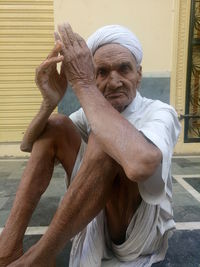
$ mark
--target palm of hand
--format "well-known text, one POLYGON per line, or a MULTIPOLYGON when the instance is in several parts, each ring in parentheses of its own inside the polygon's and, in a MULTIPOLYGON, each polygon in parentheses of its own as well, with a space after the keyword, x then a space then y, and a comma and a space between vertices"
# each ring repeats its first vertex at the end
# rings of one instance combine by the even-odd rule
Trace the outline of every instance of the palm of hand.
POLYGON ((67 87, 67 80, 62 70, 60 74, 58 72, 56 68, 56 66, 51 66, 47 69, 43 69, 43 67, 36 72, 36 83, 38 86, 43 97, 45 104, 53 108, 55 108, 64 95, 67 87))
POLYGON ((46 106, 54 109, 57 105, 64 95, 67 88, 67 81, 66 76, 63 70, 63 65, 62 63, 60 74, 58 72, 56 67, 59 62, 63 61, 63 57, 62 55, 58 55, 61 50, 61 45, 58 41, 52 51, 47 58, 36 70, 36 75, 35 80, 38 87, 42 95, 44 102, 46 106))

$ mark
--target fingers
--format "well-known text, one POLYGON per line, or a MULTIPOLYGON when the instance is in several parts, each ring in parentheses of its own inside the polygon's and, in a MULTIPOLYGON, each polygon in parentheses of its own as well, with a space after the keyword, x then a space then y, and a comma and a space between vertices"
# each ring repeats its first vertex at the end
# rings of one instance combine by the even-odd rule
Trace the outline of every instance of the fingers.
POLYGON ((62 52, 63 46, 58 33, 53 33, 55 34, 55 38, 57 39, 54 47, 50 53, 49 54, 47 58, 38 68, 40 70, 41 68, 43 72, 46 68, 46 72, 49 72, 51 68, 56 68, 56 64, 62 62, 64 59, 64 55, 63 57, 62 52), (60 56, 59 54, 60 52, 60 56))
POLYGON ((56 39, 61 38, 63 46, 63 48, 61 54, 65 55, 64 56, 65 63, 66 63, 70 62, 72 57, 76 54, 83 53, 83 51, 85 51, 89 50, 85 41, 79 34, 73 32, 73 31, 69 23, 65 23, 58 26, 59 35, 58 32, 56 35, 56 39))
POLYGON ((63 44, 62 48, 62 53, 64 56, 65 64, 71 61, 71 57, 73 53, 75 43, 78 44, 75 37, 71 27, 68 23, 65 23, 61 25, 58 25, 58 30, 63 44))
POLYGON ((84 39, 77 33, 74 33, 75 36, 77 41, 81 48, 86 48, 87 47, 88 48, 86 43, 84 39))
MULTIPOLYGON (((78 44, 79 42, 79 40, 78 40, 76 35, 73 31, 69 23, 65 23, 63 24, 58 26, 58 29, 63 42, 66 48, 69 48, 71 45, 72 47, 78 44)), ((80 40, 80 37, 81 39, 82 41, 82 38, 79 36, 78 36, 80 40)))
POLYGON ((64 58, 63 55, 59 55, 61 56, 57 56, 49 58, 43 62, 40 66, 43 68, 48 68, 49 66, 63 61, 64 58))
POLYGON ((50 58, 58 56, 58 52, 59 54, 62 50, 62 44, 60 40, 57 40, 55 45, 51 52, 50 53, 47 58, 50 58))
POLYGON ((54 34, 55 43, 57 41, 61 41, 61 39, 58 33, 58 32, 55 31, 54 34))
POLYGON ((73 47, 73 45, 76 40, 75 35, 74 37, 74 33, 72 29, 70 24, 68 23, 64 23, 64 27, 66 34, 68 37, 70 43, 73 47))
POLYGON ((55 72, 56 72, 56 63, 63 61, 63 56, 61 55, 62 56, 58 56, 47 59, 39 65, 36 69, 35 81, 38 86, 40 86, 41 83, 45 81, 43 80, 48 80, 51 75, 55 72))
POLYGON ((62 62, 64 58, 61 54, 60 56, 58 56, 47 59, 39 65, 39 66, 36 70, 36 72, 37 76, 43 74, 49 74, 54 67, 56 70, 56 63, 62 62))
POLYGON ((62 40, 65 47, 69 47, 71 44, 66 31, 65 28, 65 24, 61 24, 63 25, 58 25, 58 30, 62 40))
POLYGON ((58 26, 58 30, 63 44, 63 48, 62 52, 64 56, 64 58, 60 74, 62 75, 63 73, 63 67, 66 76, 68 80, 71 84, 72 86, 79 83, 82 80, 89 83, 94 82, 94 66, 92 60, 92 56, 90 51, 86 43, 82 37, 75 33, 73 31, 71 27, 68 23, 64 23, 64 24, 58 26))

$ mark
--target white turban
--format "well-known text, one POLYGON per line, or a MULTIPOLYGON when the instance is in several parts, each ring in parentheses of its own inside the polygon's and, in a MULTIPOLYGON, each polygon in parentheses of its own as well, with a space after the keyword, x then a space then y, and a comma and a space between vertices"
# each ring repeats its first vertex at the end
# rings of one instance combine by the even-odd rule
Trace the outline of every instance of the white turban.
POLYGON ((93 55, 98 48, 106 44, 115 43, 115 44, 119 44, 129 49, 134 56, 138 65, 140 65, 142 60, 143 54, 142 47, 138 39, 131 31, 124 27, 119 25, 108 25, 99 29, 88 38, 87 43, 87 44, 93 55))

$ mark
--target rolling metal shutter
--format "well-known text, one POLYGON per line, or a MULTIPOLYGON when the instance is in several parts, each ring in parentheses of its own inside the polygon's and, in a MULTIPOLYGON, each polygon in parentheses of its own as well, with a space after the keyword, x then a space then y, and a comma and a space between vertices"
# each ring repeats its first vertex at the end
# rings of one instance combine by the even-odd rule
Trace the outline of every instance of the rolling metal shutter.
POLYGON ((26 0, 1 0, 0 3, 0 142, 12 142, 21 141, 24 132, 28 124, 36 113, 41 103, 41 98, 39 90, 37 89, 34 81, 35 77, 35 69, 47 55, 52 48, 54 43, 53 34, 54 29, 53 12, 53 1, 47 0, 34 0, 30 1, 26 0))

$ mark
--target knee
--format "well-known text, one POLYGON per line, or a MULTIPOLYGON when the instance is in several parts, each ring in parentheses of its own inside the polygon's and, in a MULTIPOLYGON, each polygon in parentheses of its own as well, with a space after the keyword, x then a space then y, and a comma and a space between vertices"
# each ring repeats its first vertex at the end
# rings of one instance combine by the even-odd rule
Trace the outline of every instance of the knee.
POLYGON ((46 129, 45 127, 45 132, 50 132, 56 134, 58 134, 64 132, 68 132, 72 130, 75 126, 74 126, 72 121, 66 116, 61 114, 54 114, 52 115, 51 115, 47 122, 46 129))
POLYGON ((98 165, 103 171, 103 169, 108 167, 111 168, 118 168, 118 165, 114 159, 112 158, 105 152, 104 151, 101 145, 96 138, 92 132, 89 137, 88 144, 86 152, 85 157, 92 165, 97 167, 98 165))
POLYGON ((49 136, 48 137, 53 139, 55 143, 60 142, 74 142, 74 140, 78 140, 80 139, 80 135, 76 127, 71 120, 67 116, 60 114, 53 114, 48 120, 44 133, 45 136, 49 136))
POLYGON ((54 114, 49 118, 43 133, 42 134, 34 144, 34 146, 38 144, 41 146, 46 147, 47 150, 53 151, 54 154, 56 154, 61 150, 69 148, 77 145, 77 148, 80 142, 80 135, 77 130, 76 127, 70 119, 66 116, 59 114, 54 114))

